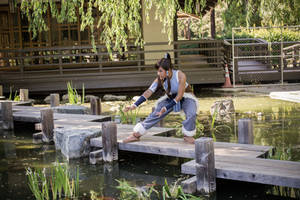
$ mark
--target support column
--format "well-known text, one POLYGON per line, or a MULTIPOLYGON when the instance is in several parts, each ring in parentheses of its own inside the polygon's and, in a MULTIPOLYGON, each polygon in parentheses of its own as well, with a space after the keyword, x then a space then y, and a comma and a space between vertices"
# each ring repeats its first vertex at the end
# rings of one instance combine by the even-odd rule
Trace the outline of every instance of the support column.
POLYGON ((48 142, 46 143, 53 141, 53 131, 54 127, 53 114, 53 110, 48 108, 46 109, 41 110, 41 118, 42 130, 43 136, 42 138, 43 142, 48 142))
POLYGON ((14 129, 13 116, 12 106, 12 102, 5 101, 7 102, 2 102, 1 105, 2 117, 3 125, 3 129, 6 130, 12 130, 14 129))
POLYGON ((28 95, 29 97, 29 93, 28 89, 20 89, 20 101, 28 101, 29 99, 28 95))
POLYGON ((118 160, 118 153, 117 134, 117 127, 116 123, 112 122, 104 122, 106 123, 102 123, 102 137, 103 155, 103 160, 106 162, 111 162, 115 160, 118 160))
POLYGON ((102 111, 101 106, 101 99, 98 97, 93 97, 95 98, 91 98, 90 104, 91 110, 91 114, 94 115, 100 115, 101 113, 101 109, 102 111))
POLYGON ((0 96, 3 96, 3 87, 4 86, 0 85, 0 96))
POLYGON ((53 107, 59 106, 60 102, 60 99, 59 94, 55 93, 56 94, 50 94, 50 106, 53 107))
POLYGON ((196 168, 197 188, 197 192, 203 193, 204 194, 208 194, 212 193, 216 191, 216 181, 215 166, 214 151, 213 138, 201 137, 195 141, 195 152, 196 168))
POLYGON ((243 144, 252 144, 254 143, 253 128, 253 123, 251 119, 247 119, 245 118, 243 119, 239 119, 238 122, 238 143, 243 144))

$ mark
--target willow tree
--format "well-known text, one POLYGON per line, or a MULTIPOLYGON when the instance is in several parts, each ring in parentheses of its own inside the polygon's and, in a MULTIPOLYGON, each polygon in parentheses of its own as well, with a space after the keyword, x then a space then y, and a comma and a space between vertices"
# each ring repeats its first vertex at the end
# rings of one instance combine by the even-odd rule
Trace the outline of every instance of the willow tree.
MULTIPOLYGON (((21 12, 27 17, 29 24, 29 31, 32 31, 34 37, 36 37, 38 32, 47 31, 48 29, 47 24, 43 17, 50 11, 52 18, 56 19, 58 23, 73 23, 78 20, 77 13, 79 16, 81 25, 79 30, 84 31, 87 27, 91 33, 91 41, 94 51, 96 51, 95 38, 93 33, 95 28, 101 28, 102 29, 99 42, 105 44, 109 53, 113 50, 121 50, 123 46, 127 52, 127 43, 130 35, 135 39, 135 45, 143 46, 144 42, 142 36, 141 24, 142 18, 141 14, 142 10, 142 4, 144 4, 145 16, 148 23, 150 19, 149 12, 151 9, 155 9, 155 20, 160 20, 163 25, 163 30, 168 36, 169 41, 171 41, 171 35, 173 28, 174 17, 175 17, 177 10, 181 9, 178 0, 93 0, 60 0, 60 8, 57 7, 57 0, 22 0, 21 5, 21 12), (93 15, 94 10, 100 13, 100 17, 96 19, 93 15)), ((189 12, 200 13, 205 6, 207 0, 185 0, 184 5, 184 11, 189 12)))
POLYGON ((271 26, 294 25, 300 25, 300 0, 259 0, 261 1, 253 0, 223 0, 222 4, 225 4, 226 8, 222 14, 224 25, 224 32, 226 33, 231 32, 231 28, 234 27, 263 26, 271 26))

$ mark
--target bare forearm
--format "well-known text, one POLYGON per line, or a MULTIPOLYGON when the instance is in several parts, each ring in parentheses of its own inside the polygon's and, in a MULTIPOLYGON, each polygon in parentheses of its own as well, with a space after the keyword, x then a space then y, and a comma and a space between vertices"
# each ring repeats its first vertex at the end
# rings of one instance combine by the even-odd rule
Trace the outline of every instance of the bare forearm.
POLYGON ((147 100, 150 96, 151 98, 151 95, 154 93, 149 89, 147 89, 143 94, 143 95, 147 100))

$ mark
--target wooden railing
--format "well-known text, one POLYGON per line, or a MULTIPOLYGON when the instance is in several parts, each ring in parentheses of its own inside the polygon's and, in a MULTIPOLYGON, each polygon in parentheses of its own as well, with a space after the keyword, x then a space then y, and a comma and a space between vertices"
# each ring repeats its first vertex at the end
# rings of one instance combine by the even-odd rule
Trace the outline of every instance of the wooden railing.
POLYGON ((166 52, 173 53, 172 61, 175 67, 182 69, 197 68, 197 69, 206 68, 221 68, 229 59, 222 40, 201 40, 197 41, 179 41, 171 43, 171 47, 166 43, 148 43, 142 48, 128 44, 128 51, 121 54, 118 52, 113 52, 113 58, 111 59, 104 45, 98 45, 96 53, 92 52, 91 46, 72 46, 60 47, 38 48, 12 49, 0 49, 0 74, 12 73, 27 74, 43 73, 60 75, 80 72, 81 73, 89 73, 123 72, 128 73, 135 71, 146 71, 153 70, 153 63, 157 62, 166 52))
POLYGON ((283 48, 284 58, 284 67, 287 68, 300 68, 300 43, 296 44, 283 48))

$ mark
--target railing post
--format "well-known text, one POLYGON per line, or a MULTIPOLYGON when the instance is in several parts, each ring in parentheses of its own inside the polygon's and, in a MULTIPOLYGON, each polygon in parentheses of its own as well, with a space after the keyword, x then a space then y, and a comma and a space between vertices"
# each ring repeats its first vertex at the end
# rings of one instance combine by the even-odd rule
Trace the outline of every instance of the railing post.
POLYGON ((60 102, 60 99, 59 94, 55 93, 56 94, 50 94, 50 106, 53 107, 59 106, 60 102))
POLYGON ((103 161, 107 162, 111 162, 115 160, 118 160, 118 152, 117 133, 117 127, 116 123, 112 122, 104 122, 106 123, 102 123, 102 137, 103 155, 103 161))
POLYGON ((6 130, 13 130, 14 128, 13 117, 12 102, 6 101, 7 102, 2 102, 1 105, 2 117, 3 125, 3 129, 6 130))
POLYGON ((98 97, 93 97, 93 99, 92 97, 90 101, 91 113, 93 115, 100 115, 101 113, 101 99, 98 97))
POLYGON ((46 108, 48 109, 43 109, 40 111, 41 115, 41 119, 42 129, 43 136, 42 138, 43 142, 47 142, 48 143, 52 141, 53 141, 53 136, 54 130, 53 132, 54 126, 53 111, 54 110, 46 108))
POLYGON ((253 131, 253 123, 251 119, 239 119, 238 122, 238 143, 243 144, 253 144, 254 140, 253 131))
POLYGON ((62 50, 58 51, 60 52, 59 57, 59 70, 60 74, 63 74, 62 63, 62 50))
POLYGON ((197 192, 208 194, 212 193, 216 191, 216 183, 215 164, 214 151, 213 138, 201 137, 195 141, 195 150, 196 170, 196 174, 197 182, 196 180, 197 188, 197 192))
POLYGON ((29 100, 29 96, 28 98, 29 94, 29 90, 27 89, 20 89, 20 101, 28 101, 29 100))

